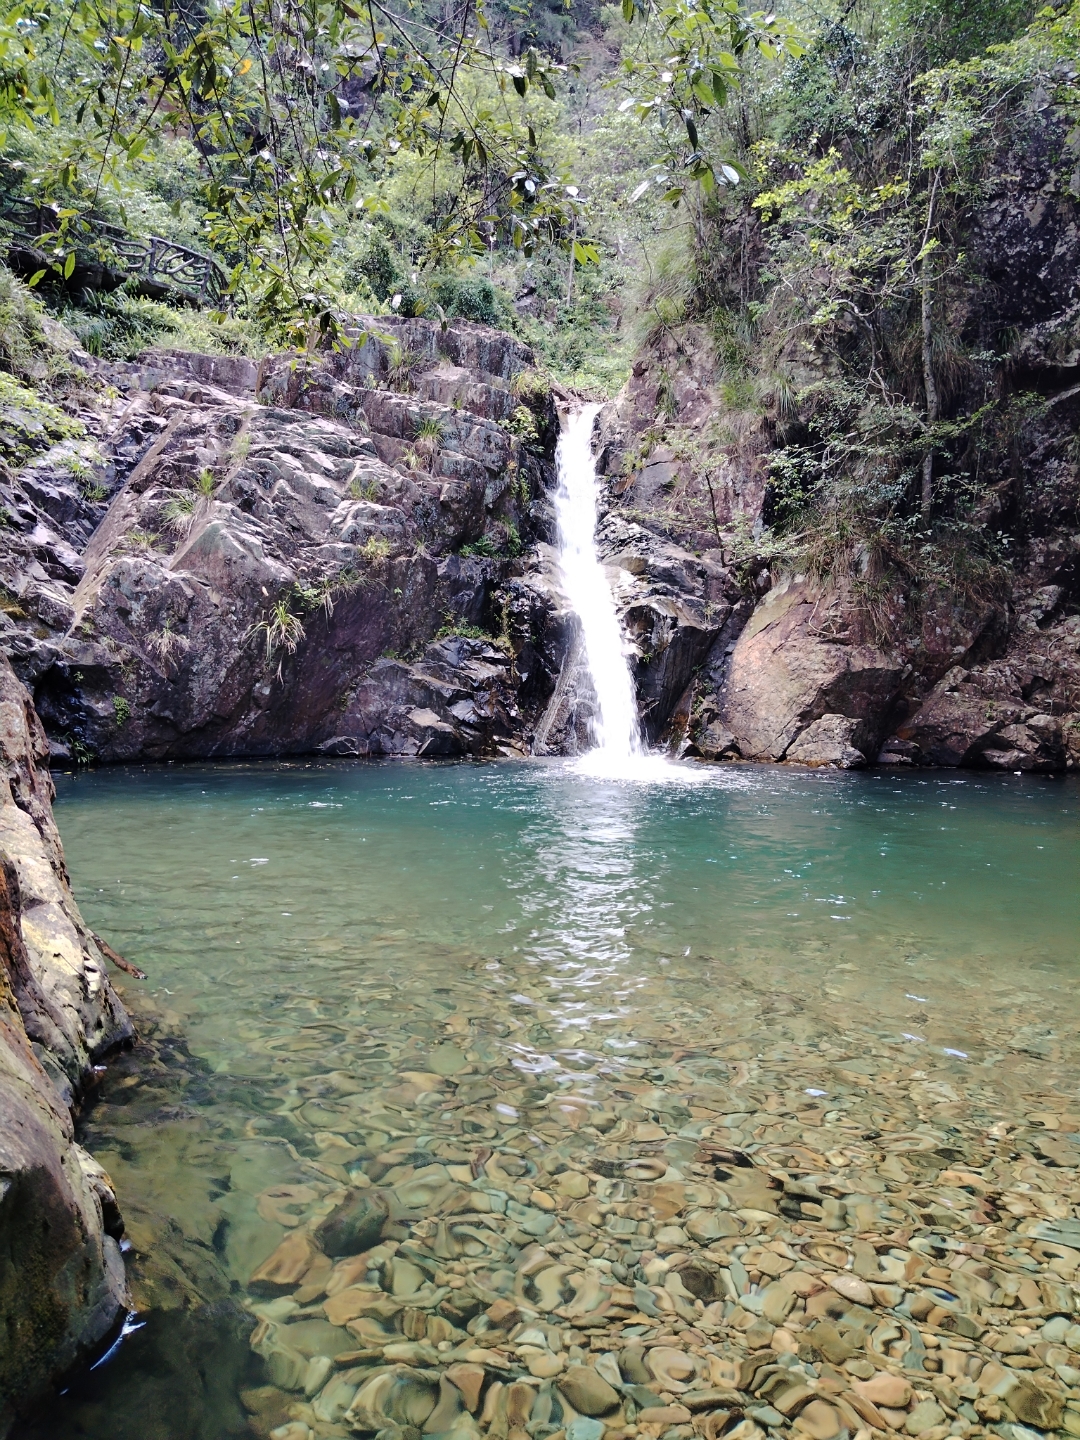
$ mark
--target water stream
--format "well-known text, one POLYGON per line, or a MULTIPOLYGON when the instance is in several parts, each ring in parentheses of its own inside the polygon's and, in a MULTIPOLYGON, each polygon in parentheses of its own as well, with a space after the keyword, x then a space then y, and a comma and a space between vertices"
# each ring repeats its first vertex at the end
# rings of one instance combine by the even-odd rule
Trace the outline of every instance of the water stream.
MULTIPOLYGON (((57 814, 76 891, 90 924, 151 973, 145 987, 123 981, 143 1035, 139 1050, 110 1064, 82 1137, 117 1182, 128 1224, 129 1260, 144 1328, 18 1435, 18 1440, 213 1440, 272 1431, 302 1412, 319 1440, 351 1433, 340 1421, 321 1422, 288 1351, 251 1350, 251 1326, 263 1314, 272 1336, 331 1358, 358 1343, 310 1304, 248 1290, 249 1279, 308 1205, 343 1184, 427 1185, 432 1166, 521 1197, 510 1233, 548 1223, 534 1202, 565 1164, 604 1176, 692 1176, 701 1140, 749 1149, 770 1167, 827 1168, 866 1205, 909 1205, 901 1178, 912 1147, 945 1146, 956 1162, 985 1163, 988 1132, 1030 1154, 1035 1117, 1068 1105, 1079 1084, 1077 781, 998 776, 805 772, 764 767, 703 768, 699 785, 639 785, 578 774, 570 761, 476 764, 310 762, 108 770, 59 781, 57 814), (890 1133, 904 1158, 876 1169, 890 1133)), ((566 1260, 593 1268, 601 1284, 632 1273, 654 1243, 616 1212, 639 1180, 593 1180, 612 1212, 606 1225, 559 1210, 566 1260)), ((469 1257, 445 1264, 479 1278, 487 1295, 515 1290, 513 1263, 469 1257)), ((920 1199, 945 1225, 950 1205, 975 1203, 963 1192, 927 1190, 924 1167, 920 1199)), ((770 1223, 758 1195, 728 1223, 751 1234, 770 1223)), ((351 1394, 377 1351, 366 1349, 332 1395, 351 1394)), ((563 1320, 544 1334, 578 1344, 563 1320)))
POLYGON ((566 417, 556 453, 558 480, 555 498, 559 543, 559 563, 563 586, 580 625, 585 662, 595 691, 596 707, 592 727, 594 746, 578 767, 591 774, 630 775, 642 772, 643 752, 634 685, 613 593, 598 553, 596 539, 599 487, 591 441, 594 422, 600 406, 591 403, 574 410, 566 417))

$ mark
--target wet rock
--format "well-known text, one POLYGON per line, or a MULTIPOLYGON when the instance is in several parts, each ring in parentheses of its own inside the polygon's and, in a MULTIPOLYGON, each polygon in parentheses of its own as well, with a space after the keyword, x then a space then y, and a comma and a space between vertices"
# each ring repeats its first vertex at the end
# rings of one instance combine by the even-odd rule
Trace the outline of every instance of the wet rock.
POLYGON ((310 1236, 300 1231, 293 1231, 253 1273, 249 1282, 249 1288, 259 1293, 274 1294, 296 1289, 313 1264, 320 1253, 310 1236))
POLYGON ((843 1420, 836 1407, 823 1400, 812 1400, 799 1414, 796 1428, 811 1436, 813 1440, 830 1440, 839 1433, 843 1427, 843 1420))
POLYGON ((0 1430, 7 1428, 16 1404, 30 1399, 107 1337, 130 1302, 118 1238, 123 1226, 108 1174, 75 1143, 70 1103, 91 1074, 90 1062, 133 1031, 105 973, 105 964, 72 897, 51 807, 52 786, 43 764, 49 748, 25 690, 0 656, 0 1176, 0 1252, 5 1258, 0 1294, 0 1330, 7 1338, 0 1352, 0 1430))
POLYGON ((946 1418, 945 1411, 934 1401, 929 1399, 920 1402, 909 1412, 904 1423, 904 1429, 908 1435, 917 1436, 924 1434, 942 1423, 946 1418))
POLYGON ((915 714, 899 731, 900 738, 918 746, 921 755, 931 763, 946 766, 983 766, 1007 770, 1048 771, 1064 768, 1066 758, 1061 719, 1025 701, 1022 686, 1014 670, 1003 666, 987 666, 971 671, 958 666, 949 670, 923 702, 915 714))
POLYGON ((446 1372, 447 1379, 456 1386, 461 1393, 466 1409, 475 1414, 479 1406, 481 1393, 486 1376, 484 1369, 480 1366, 459 1363, 450 1366, 446 1372))
POLYGON ((841 769, 859 768, 867 763, 866 755, 852 744, 852 737, 861 730, 861 721, 846 716, 827 714, 807 726, 787 749, 784 758, 790 762, 814 766, 826 765, 841 769))
POLYGON ((910 1382, 901 1376, 882 1371, 869 1379, 855 1381, 852 1388, 859 1395, 863 1396, 877 1406, 883 1406, 895 1409, 906 1409, 911 1399, 912 1389, 910 1382))
POLYGON ((607 1414, 617 1408, 620 1400, 618 1392, 593 1368, 581 1365, 572 1365, 557 1380, 558 1388, 575 1410, 586 1416, 598 1416, 607 1414))

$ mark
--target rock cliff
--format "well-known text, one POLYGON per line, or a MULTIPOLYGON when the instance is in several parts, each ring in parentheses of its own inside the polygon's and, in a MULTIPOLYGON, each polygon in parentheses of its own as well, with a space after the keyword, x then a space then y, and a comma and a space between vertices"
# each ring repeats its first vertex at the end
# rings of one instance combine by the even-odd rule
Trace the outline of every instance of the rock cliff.
POLYGON ((94 1078, 94 1062, 133 1034, 130 1024, 105 972, 105 963, 73 900, 51 811, 52 785, 44 765, 49 746, 28 694, 0 656, 0 1434, 6 1433, 17 1404, 31 1397, 105 1338, 121 1319, 128 1302, 124 1266, 116 1239, 123 1229, 108 1176, 74 1140, 71 1104, 94 1078))
MULTIPOLYGON (((1076 440, 1080 419, 1080 217, 1075 181, 1076 132, 1069 117, 1038 93, 1016 104, 964 222, 969 264, 950 301, 948 344, 962 354, 1004 356, 994 382, 1020 418, 1008 444, 986 441, 980 453, 980 501, 970 525, 997 533, 1009 555, 1006 578, 994 593, 957 583, 926 588, 916 607, 900 592, 869 605, 849 576, 813 584, 806 576, 772 574, 760 543, 772 502, 770 468, 794 402, 763 375, 751 403, 726 381, 717 339, 697 324, 661 325, 639 356, 625 390, 601 417, 601 464, 608 478, 608 557, 620 564, 622 525, 683 552, 683 578, 716 638, 678 647, 695 651, 683 694, 650 710, 650 733, 669 732, 690 754, 848 766, 879 762, 1050 772, 1080 765, 1080 467, 1076 440), (693 567, 724 575, 725 614, 711 578, 691 580, 693 567)), ((738 282, 751 288, 764 241, 756 219, 731 252, 749 258, 738 282)), ((836 355, 813 355, 808 345, 788 366, 808 383, 829 376, 836 355)), ((640 685, 657 670, 657 648, 641 639, 640 685)), ((954 400, 959 415, 985 402, 982 391, 954 400)), ((633 604, 627 595, 622 608, 633 631, 633 604)), ((631 562, 644 574, 643 552, 631 562)))
POLYGON ((522 752, 525 723, 516 699, 523 680, 506 637, 504 580, 526 563, 516 558, 540 525, 552 420, 546 395, 525 406, 511 386, 528 368, 528 353, 511 338, 478 326, 382 321, 341 353, 310 361, 278 356, 262 362, 172 353, 98 371, 112 390, 95 394, 84 413, 85 434, 53 446, 3 487, 12 524, 0 537, 0 576, 8 590, 6 648, 29 686, 58 755, 109 760, 303 752, 364 755, 522 752))

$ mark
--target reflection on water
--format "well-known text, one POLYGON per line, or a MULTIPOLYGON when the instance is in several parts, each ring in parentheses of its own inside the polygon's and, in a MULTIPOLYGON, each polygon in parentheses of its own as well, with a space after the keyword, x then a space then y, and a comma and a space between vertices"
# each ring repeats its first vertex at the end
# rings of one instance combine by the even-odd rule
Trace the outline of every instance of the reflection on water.
MULTIPOLYGON (((532 1169, 549 1153, 616 1166, 621 1155, 678 1175, 710 1134, 738 1147, 806 1143, 851 1169, 852 1189, 904 1201, 897 1170, 855 1143, 859 1134, 928 1126, 973 1146, 996 1124, 1024 1124, 1035 1097, 1076 1085, 1077 785, 1072 781, 945 775, 849 775, 743 767, 693 772, 697 784, 642 785, 582 777, 562 763, 430 766, 304 763, 106 772, 61 781, 57 813, 77 894, 90 924, 151 974, 138 1001, 144 1048, 111 1067, 85 1137, 116 1181, 128 1224, 135 1290, 152 1323, 26 1435, 209 1439, 244 1432, 240 1392, 266 1378, 248 1347, 247 1280, 295 1222, 267 1193, 291 1185, 317 1196, 348 1183, 404 1184, 425 1159, 460 1168, 493 1151, 532 1169)), ((643 1245, 623 1239, 589 1251, 610 1274, 629 1274, 643 1245)))

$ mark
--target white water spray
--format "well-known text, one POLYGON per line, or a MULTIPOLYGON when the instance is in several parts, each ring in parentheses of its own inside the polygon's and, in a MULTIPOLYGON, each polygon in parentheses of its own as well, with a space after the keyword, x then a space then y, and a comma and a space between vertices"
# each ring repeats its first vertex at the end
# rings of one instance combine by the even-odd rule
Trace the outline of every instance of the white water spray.
POLYGON ((586 756, 590 772, 630 773, 644 760, 634 687, 612 591, 597 551, 596 538, 599 486, 591 444, 592 427, 599 405, 588 405, 568 415, 557 449, 558 486, 555 497, 563 588, 580 622, 585 659, 594 686, 597 708, 593 729, 596 748, 586 756))

